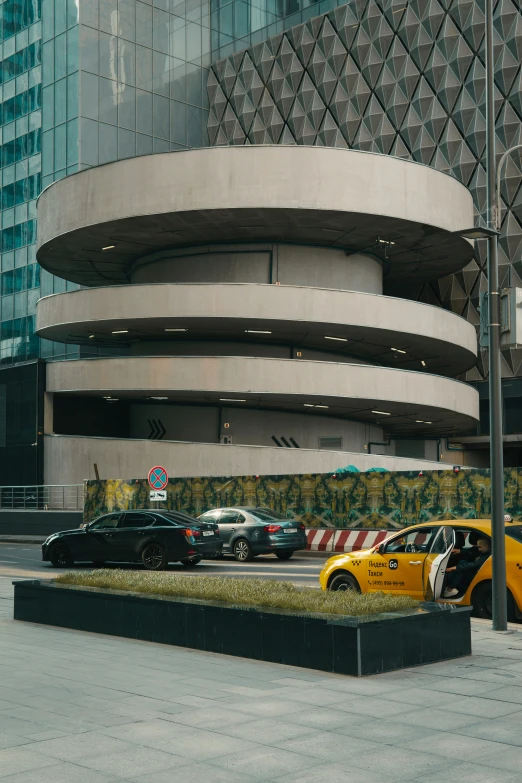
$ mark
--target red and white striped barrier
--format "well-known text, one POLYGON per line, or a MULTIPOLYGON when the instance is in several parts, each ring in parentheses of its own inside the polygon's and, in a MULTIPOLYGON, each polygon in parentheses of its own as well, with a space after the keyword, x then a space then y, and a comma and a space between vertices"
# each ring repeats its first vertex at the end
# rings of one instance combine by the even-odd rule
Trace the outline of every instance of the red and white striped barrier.
POLYGON ((348 552, 361 550, 370 548, 376 545, 385 539, 392 531, 375 530, 345 529, 341 530, 329 529, 307 529, 307 550, 311 551, 326 552, 348 552))
POLYGON ((336 531, 333 529, 309 529, 307 532, 307 550, 316 551, 333 552, 333 543, 336 531))

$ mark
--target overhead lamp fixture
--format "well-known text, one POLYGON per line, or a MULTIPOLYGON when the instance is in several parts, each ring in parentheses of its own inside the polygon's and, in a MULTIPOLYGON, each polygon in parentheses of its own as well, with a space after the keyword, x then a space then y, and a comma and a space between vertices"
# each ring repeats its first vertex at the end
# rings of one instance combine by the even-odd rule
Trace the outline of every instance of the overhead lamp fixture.
POLYGON ((395 245, 395 242, 390 240, 387 240, 379 238, 377 240, 378 243, 391 246, 395 245))
POLYGON ((112 397, 110 396, 104 396, 103 399, 112 399, 112 397))
POLYGON ((112 331, 112 334, 124 334, 128 333, 129 330, 116 330, 112 331))
POLYGON ((220 398, 219 401, 226 402, 237 402, 242 403, 246 402, 246 399, 238 399, 224 398, 220 398))
POLYGON ((305 402, 304 407, 305 407, 328 409, 329 407, 328 405, 314 404, 306 404, 305 402))
POLYGON ((426 362, 423 360, 421 360, 421 365, 424 367, 426 367, 426 362))
POLYGON ((119 401, 119 398, 109 398, 108 397, 107 402, 112 402, 119 401))
POLYGON ((165 328, 165 332, 185 332, 189 330, 186 328, 165 328))
POLYGON ((152 396, 148 398, 152 400, 166 400, 169 398, 166 396, 152 396))
POLYGON ((89 335, 89 339, 93 339, 95 336, 96 335, 93 334, 89 335))
POLYGON ((386 412, 375 410, 370 411, 375 414, 380 415, 391 416, 392 414, 388 412, 386 412))
POLYGON ((431 424, 433 423, 431 421, 417 420, 416 419, 416 423, 431 424))
POLYGON ((344 338, 332 336, 325 336, 324 339, 347 342, 349 340, 346 338, 344 338))
POLYGON ((111 246, 106 246, 102 248, 102 251, 105 251, 116 248, 115 247, 115 245, 109 245, 111 246))
POLYGON ((389 350, 402 354, 406 354, 407 352, 403 350, 391 347, 391 349, 389 350))
POLYGON ((318 408, 327 409, 330 407, 327 405, 316 405, 315 407, 318 408))
POLYGON ((475 240, 480 239, 486 239, 499 234, 497 230, 484 227, 474 227, 472 228, 454 232, 453 233, 464 238, 475 240))
POLYGON ((268 330, 251 330, 247 329, 246 331, 245 329, 245 333, 262 334, 272 334, 272 332, 268 330))

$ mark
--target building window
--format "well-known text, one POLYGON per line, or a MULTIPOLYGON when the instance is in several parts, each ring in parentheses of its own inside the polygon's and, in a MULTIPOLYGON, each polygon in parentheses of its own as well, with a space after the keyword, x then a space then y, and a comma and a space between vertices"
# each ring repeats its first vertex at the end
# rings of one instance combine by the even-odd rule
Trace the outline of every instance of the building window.
POLYGON ((413 459, 425 459, 425 441, 421 440, 397 440, 395 443, 395 456, 413 459))
POLYGON ((341 436, 323 436, 318 438, 319 445, 319 449, 330 450, 342 450, 342 446, 343 440, 341 436))

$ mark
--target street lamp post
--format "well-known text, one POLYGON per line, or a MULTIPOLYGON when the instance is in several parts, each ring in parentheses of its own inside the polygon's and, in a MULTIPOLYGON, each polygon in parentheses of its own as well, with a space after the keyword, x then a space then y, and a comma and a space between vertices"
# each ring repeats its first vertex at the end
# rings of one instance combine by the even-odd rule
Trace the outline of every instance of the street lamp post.
POLYGON ((504 152, 499 161, 497 168, 496 195, 495 218, 495 224, 497 231, 500 231, 502 219, 501 202, 501 178, 503 167, 510 155, 517 150, 522 150, 522 144, 517 144, 504 152))
POLYGON ((492 537, 492 630, 501 631, 507 630, 507 603, 506 586, 503 455, 502 422, 501 358, 500 347, 500 298, 498 264, 498 243, 496 205, 495 107, 494 92, 493 13, 493 0, 486 0, 486 106, 487 124, 486 141, 487 163, 487 225, 492 231, 488 238, 488 300, 489 322, 489 395, 490 441, 491 513, 492 537))

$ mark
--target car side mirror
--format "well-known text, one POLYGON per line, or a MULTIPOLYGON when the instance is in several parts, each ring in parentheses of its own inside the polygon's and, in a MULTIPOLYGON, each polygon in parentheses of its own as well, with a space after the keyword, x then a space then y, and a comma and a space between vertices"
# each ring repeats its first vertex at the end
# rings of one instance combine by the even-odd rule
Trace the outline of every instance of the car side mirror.
POLYGON ((386 544, 382 543, 378 545, 377 550, 379 553, 380 554, 384 554, 385 552, 385 545, 386 544))

